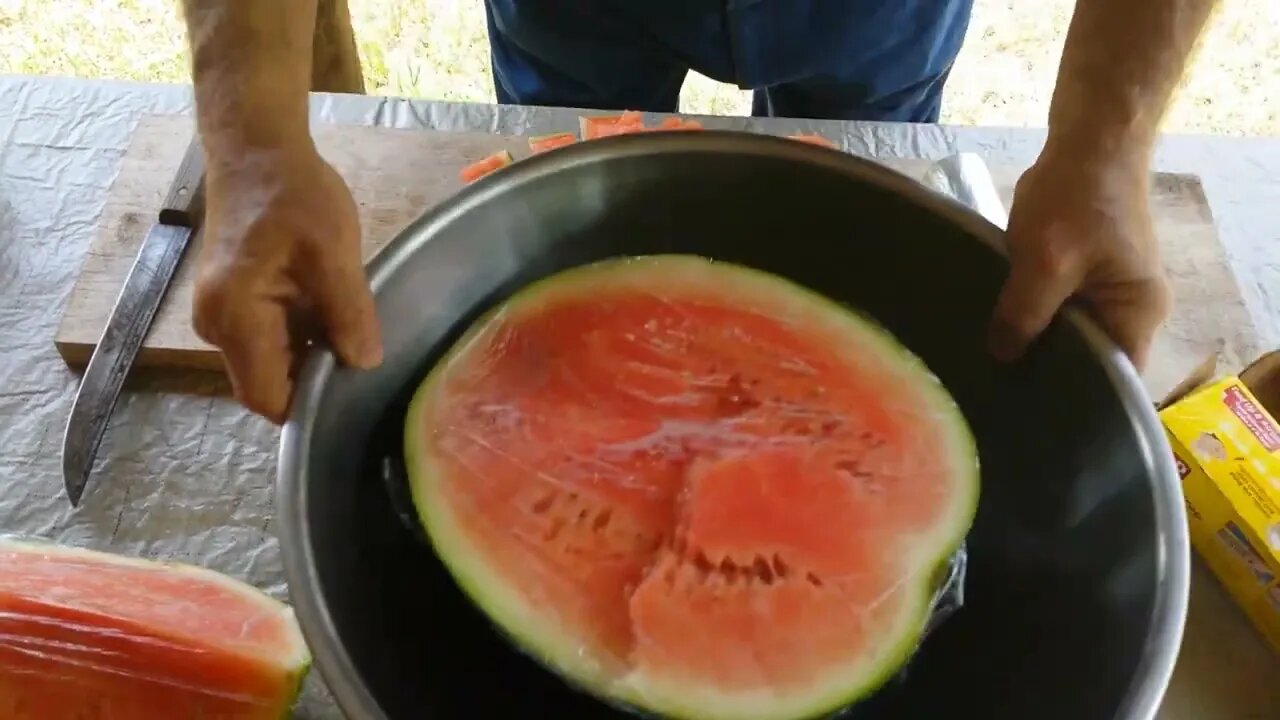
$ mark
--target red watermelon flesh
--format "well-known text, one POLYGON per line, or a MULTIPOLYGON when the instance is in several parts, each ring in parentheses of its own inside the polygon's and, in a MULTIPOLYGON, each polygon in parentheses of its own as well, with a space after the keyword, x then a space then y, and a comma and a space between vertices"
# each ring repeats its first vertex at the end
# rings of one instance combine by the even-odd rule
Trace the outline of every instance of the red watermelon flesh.
POLYGON ((820 135, 800 133, 787 136, 790 139, 811 144, 834 149, 839 149, 839 146, 834 142, 820 135))
POLYGON ((473 182, 512 163, 513 159, 509 151, 504 150, 492 154, 466 166, 460 172, 460 179, 465 183, 473 182))
POLYGON ((645 131, 643 116, 640 112, 630 110, 614 115, 605 115, 583 116, 579 117, 580 133, 583 140, 588 140, 617 135, 641 132, 645 131))
POLYGON ((554 149, 574 144, 578 141, 577 136, 572 133, 563 132, 546 135, 531 137, 528 142, 530 149, 533 154, 539 154, 554 149))
POLYGON ((7 720, 142 720, 196 717, 223 720, 276 720, 287 716, 311 660, 290 609, 253 588, 211 571, 56 545, 0 540, 0 718, 7 720))
POLYGON ((564 273, 526 289, 477 324, 424 381, 411 409, 405 437, 415 502, 437 551, 469 595, 526 650, 594 693, 677 717, 789 718, 830 710, 864 695, 897 669, 921 634, 938 569, 962 540, 977 501, 976 455, 963 417, 928 370, 880 329, 814 294, 765 273, 687 256, 663 256, 602 263, 564 273))
POLYGON ((699 121, 677 117, 667 117, 661 121, 657 128, 660 130, 702 130, 703 126, 699 121))

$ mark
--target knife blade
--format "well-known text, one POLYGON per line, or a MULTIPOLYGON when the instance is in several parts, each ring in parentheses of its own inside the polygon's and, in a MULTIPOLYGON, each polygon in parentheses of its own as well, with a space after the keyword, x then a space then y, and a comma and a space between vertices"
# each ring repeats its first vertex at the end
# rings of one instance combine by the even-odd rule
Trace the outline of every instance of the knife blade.
POLYGON ((204 186, 204 156, 198 139, 192 138, 156 219, 144 239, 84 373, 65 428, 63 443, 63 464, 64 486, 71 504, 77 507, 90 477, 94 460, 128 372, 140 349, 188 245, 199 229, 203 214, 204 186))

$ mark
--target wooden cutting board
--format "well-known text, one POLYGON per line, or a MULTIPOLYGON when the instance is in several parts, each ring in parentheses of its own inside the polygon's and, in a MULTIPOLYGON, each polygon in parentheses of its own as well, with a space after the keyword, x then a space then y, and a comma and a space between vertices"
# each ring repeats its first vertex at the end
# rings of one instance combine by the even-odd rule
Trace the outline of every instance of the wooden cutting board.
MULTIPOLYGON (((1220 352, 1224 368, 1236 370, 1258 354, 1256 334, 1218 239, 1201 185, 1195 176, 1161 173, 1153 183, 1153 207, 1166 265, 1174 286, 1177 309, 1160 334, 1146 380, 1153 397, 1160 397, 1211 353, 1220 352)), ((346 179, 358 204, 366 259, 372 257, 410 221, 460 188, 458 170, 468 163, 505 148, 518 158, 528 154, 525 138, 478 133, 452 133, 321 124, 313 129, 318 149, 346 179)), ((71 368, 83 368, 96 344, 145 234, 154 218, 192 132, 192 119, 182 116, 144 116, 137 125, 107 199, 93 239, 66 306, 56 337, 57 348, 71 368)), ((137 366, 222 369, 219 353, 196 336, 190 324, 194 264, 199 236, 182 263, 136 362, 137 366)), ((1015 182, 1024 167, 993 166, 991 171, 1007 207, 1015 182)), ((929 164, 923 161, 887 160, 884 164, 919 179, 929 164)))

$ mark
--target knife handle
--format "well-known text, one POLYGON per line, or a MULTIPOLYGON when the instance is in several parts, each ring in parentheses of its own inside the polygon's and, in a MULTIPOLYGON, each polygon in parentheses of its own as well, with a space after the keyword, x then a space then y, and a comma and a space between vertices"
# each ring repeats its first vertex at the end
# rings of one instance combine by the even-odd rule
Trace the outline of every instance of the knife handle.
POLYGON ((197 135, 189 144, 159 214, 159 222, 166 225, 187 227, 194 229, 202 218, 204 201, 204 154, 197 135))

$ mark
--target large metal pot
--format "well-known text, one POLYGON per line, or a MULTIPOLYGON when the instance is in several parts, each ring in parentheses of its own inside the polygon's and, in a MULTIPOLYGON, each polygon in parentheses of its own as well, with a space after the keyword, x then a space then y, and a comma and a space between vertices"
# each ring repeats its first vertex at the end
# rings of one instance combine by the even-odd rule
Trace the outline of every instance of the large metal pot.
POLYGON ((385 363, 371 373, 342 370, 327 351, 313 356, 300 376, 297 399, 282 439, 277 502, 289 587, 318 667, 341 707, 351 718, 570 717, 611 717, 615 712, 574 693, 548 673, 509 649, 458 593, 431 552, 399 522, 380 476, 381 457, 399 452, 404 401, 437 354, 487 306, 529 281, 569 266, 613 255, 681 251, 720 257, 777 272, 871 313, 928 362, 958 400, 976 433, 984 469, 983 497, 971 537, 967 605, 931 636, 903 679, 884 690, 868 718, 1088 719, 1152 719, 1169 678, 1180 641, 1188 591, 1188 544, 1177 478, 1158 421, 1131 365, 1079 311, 1065 310, 1023 362, 1008 368, 992 362, 984 346, 985 328, 1007 265, 998 249, 1000 231, 971 211, 871 162, 786 140, 733 133, 658 133, 596 141, 528 159, 470 187, 410 225, 370 266, 385 342, 385 363))

